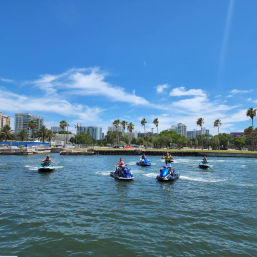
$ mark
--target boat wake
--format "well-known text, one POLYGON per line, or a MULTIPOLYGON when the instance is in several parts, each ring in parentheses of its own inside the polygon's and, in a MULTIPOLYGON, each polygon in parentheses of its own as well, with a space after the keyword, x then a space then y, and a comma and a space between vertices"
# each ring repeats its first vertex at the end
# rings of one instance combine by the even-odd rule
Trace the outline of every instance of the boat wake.
POLYGON ((154 178, 159 174, 155 173, 146 173, 148 174, 144 174, 142 175, 150 178, 154 178))
POLYGON ((99 175, 106 176, 110 176, 110 172, 114 172, 112 171, 97 171, 96 174, 99 175))
POLYGON ((225 181, 225 179, 221 180, 221 179, 214 180, 216 179, 205 179, 198 177, 193 177, 181 176, 179 177, 183 180, 193 181, 207 183, 217 183, 225 181))

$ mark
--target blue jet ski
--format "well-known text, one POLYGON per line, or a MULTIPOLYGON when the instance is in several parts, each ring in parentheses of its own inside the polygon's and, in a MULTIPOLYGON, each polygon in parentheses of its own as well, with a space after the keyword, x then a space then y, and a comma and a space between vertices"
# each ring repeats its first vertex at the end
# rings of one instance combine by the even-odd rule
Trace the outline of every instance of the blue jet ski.
POLYGON ((212 166, 210 164, 209 162, 205 162, 201 161, 199 164, 199 168, 206 169, 207 169, 212 166))
POLYGON ((147 159, 141 159, 140 161, 136 163, 137 165, 142 166, 151 166, 151 162, 147 159))
POLYGON ((123 166, 121 167, 117 167, 115 172, 111 172, 110 175, 110 176, 118 180, 129 181, 133 180, 134 178, 134 177, 131 173, 129 168, 127 166, 123 166))
POLYGON ((55 168, 52 166, 50 162, 42 162, 38 170, 38 172, 50 172, 54 170, 55 168))
POLYGON ((179 178, 179 174, 174 172, 176 171, 173 169, 172 168, 172 173, 171 175, 170 171, 168 167, 163 167, 160 171, 160 175, 157 176, 156 179, 161 182, 172 182, 178 179, 179 178))

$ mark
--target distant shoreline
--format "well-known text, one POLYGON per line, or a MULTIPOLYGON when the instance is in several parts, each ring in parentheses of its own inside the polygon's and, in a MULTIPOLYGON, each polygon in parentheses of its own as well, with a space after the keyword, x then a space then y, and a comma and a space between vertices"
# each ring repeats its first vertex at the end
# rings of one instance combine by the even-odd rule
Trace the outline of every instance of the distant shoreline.
POLYGON ((200 150, 188 149, 184 150, 170 149, 119 149, 107 148, 103 149, 90 147, 88 148, 66 149, 60 148, 56 148, 42 149, 38 151, 34 149, 27 148, 21 149, 0 149, 0 155, 24 155, 24 156, 28 155, 39 154, 58 153, 61 155, 74 155, 72 156, 81 155, 87 156, 90 155, 134 155, 138 156, 144 152, 146 155, 153 156, 161 156, 168 152, 175 156, 193 156, 197 157, 197 156, 201 157, 205 155, 208 157, 223 157, 246 158, 257 158, 257 152, 244 151, 222 150, 200 150))

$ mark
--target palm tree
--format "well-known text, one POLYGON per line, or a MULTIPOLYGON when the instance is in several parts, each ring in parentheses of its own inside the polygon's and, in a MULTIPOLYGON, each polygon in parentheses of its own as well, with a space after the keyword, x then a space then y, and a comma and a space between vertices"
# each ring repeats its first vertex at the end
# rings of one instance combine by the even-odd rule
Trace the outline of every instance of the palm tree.
POLYGON ((128 123, 126 122, 128 121, 123 120, 125 121, 123 121, 120 123, 124 131, 126 130, 126 127, 128 123))
POLYGON ((28 137, 28 136, 27 132, 23 129, 17 134, 18 138, 22 141, 25 141, 28 137))
POLYGON ((131 122, 130 122, 127 127, 127 128, 130 133, 130 137, 129 135, 130 140, 129 145, 131 143, 131 139, 133 130, 134 128, 134 124, 131 122))
POLYGON ((120 125, 121 124, 119 118, 118 120, 114 120, 113 122, 113 126, 116 128, 117 136, 117 143, 119 146, 119 136, 118 129, 120 125))
POLYGON ((44 144, 46 137, 47 139, 48 133, 48 129, 44 126, 43 126, 38 130, 37 135, 37 137, 40 138, 40 141, 41 139, 44 144))
POLYGON ((204 119, 202 118, 198 118, 197 122, 196 123, 197 125, 201 127, 201 134, 202 148, 203 150, 203 144, 202 131, 202 127, 204 123, 204 119))
POLYGON ((147 122, 145 118, 144 118, 141 120, 141 124, 144 128, 144 134, 145 132, 145 125, 147 122))
POLYGON ((55 134, 54 134, 52 130, 48 130, 47 133, 47 138, 51 146, 51 141, 55 134))
POLYGON ((37 125, 38 125, 36 121, 32 120, 30 120, 28 124, 28 128, 32 131, 32 138, 34 142, 34 136, 33 129, 37 127, 37 125))
POLYGON ((6 125, 1 129, 0 134, 0 138, 3 138, 5 141, 9 140, 14 139, 14 135, 11 133, 11 129, 10 126, 6 125))
POLYGON ((218 135, 219 133, 219 129, 222 124, 220 119, 218 119, 214 121, 214 127, 217 127, 218 129, 218 135))
MULTIPOLYGON (((219 128, 221 125, 221 120, 218 119, 214 121, 214 127, 217 127, 218 129, 218 136, 219 134, 219 128)), ((217 142, 218 140, 218 146, 220 150, 220 145, 219 136, 218 138, 217 142)))
POLYGON ((157 135, 158 133, 158 125, 159 123, 158 118, 156 118, 153 120, 153 124, 156 126, 157 130, 157 135))
POLYGON ((256 115, 256 109, 253 109, 252 107, 248 109, 246 115, 251 118, 252 122, 252 129, 254 129, 253 122, 254 119, 256 115))
POLYGON ((62 128, 64 131, 65 129, 68 125, 68 124, 65 120, 61 120, 63 121, 60 121, 60 126, 59 124, 60 128, 62 128))
MULTIPOLYGON (((60 120, 60 125, 59 125, 64 131, 67 126, 68 128, 68 123, 64 120, 62 120, 61 122, 60 120)), ((66 146, 66 140, 67 142, 66 138, 67 140, 67 136, 65 133, 65 140, 64 144, 65 142, 64 147, 66 146)))

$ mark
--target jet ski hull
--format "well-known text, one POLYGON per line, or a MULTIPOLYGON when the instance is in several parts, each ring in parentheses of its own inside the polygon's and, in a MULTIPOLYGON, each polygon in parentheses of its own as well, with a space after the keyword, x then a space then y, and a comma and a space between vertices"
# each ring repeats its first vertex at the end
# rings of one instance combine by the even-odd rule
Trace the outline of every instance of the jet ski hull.
POLYGON ((155 178, 160 182, 172 182, 178 179, 179 179, 179 174, 174 173, 176 174, 172 175, 170 175, 162 177, 162 176, 159 175, 155 178))
POLYGON ((55 168, 53 167, 40 167, 38 170, 38 172, 44 173, 45 172, 51 172, 55 170, 55 168))
POLYGON ((210 168, 210 164, 209 163, 205 163, 201 162, 199 164, 199 168, 206 169, 210 168))
POLYGON ((124 177, 120 176, 116 173, 114 172, 110 172, 110 176, 117 180, 124 181, 130 181, 134 180, 133 174, 132 177, 124 177))
POLYGON ((151 166, 151 163, 137 162, 136 164, 139 166, 151 166))

